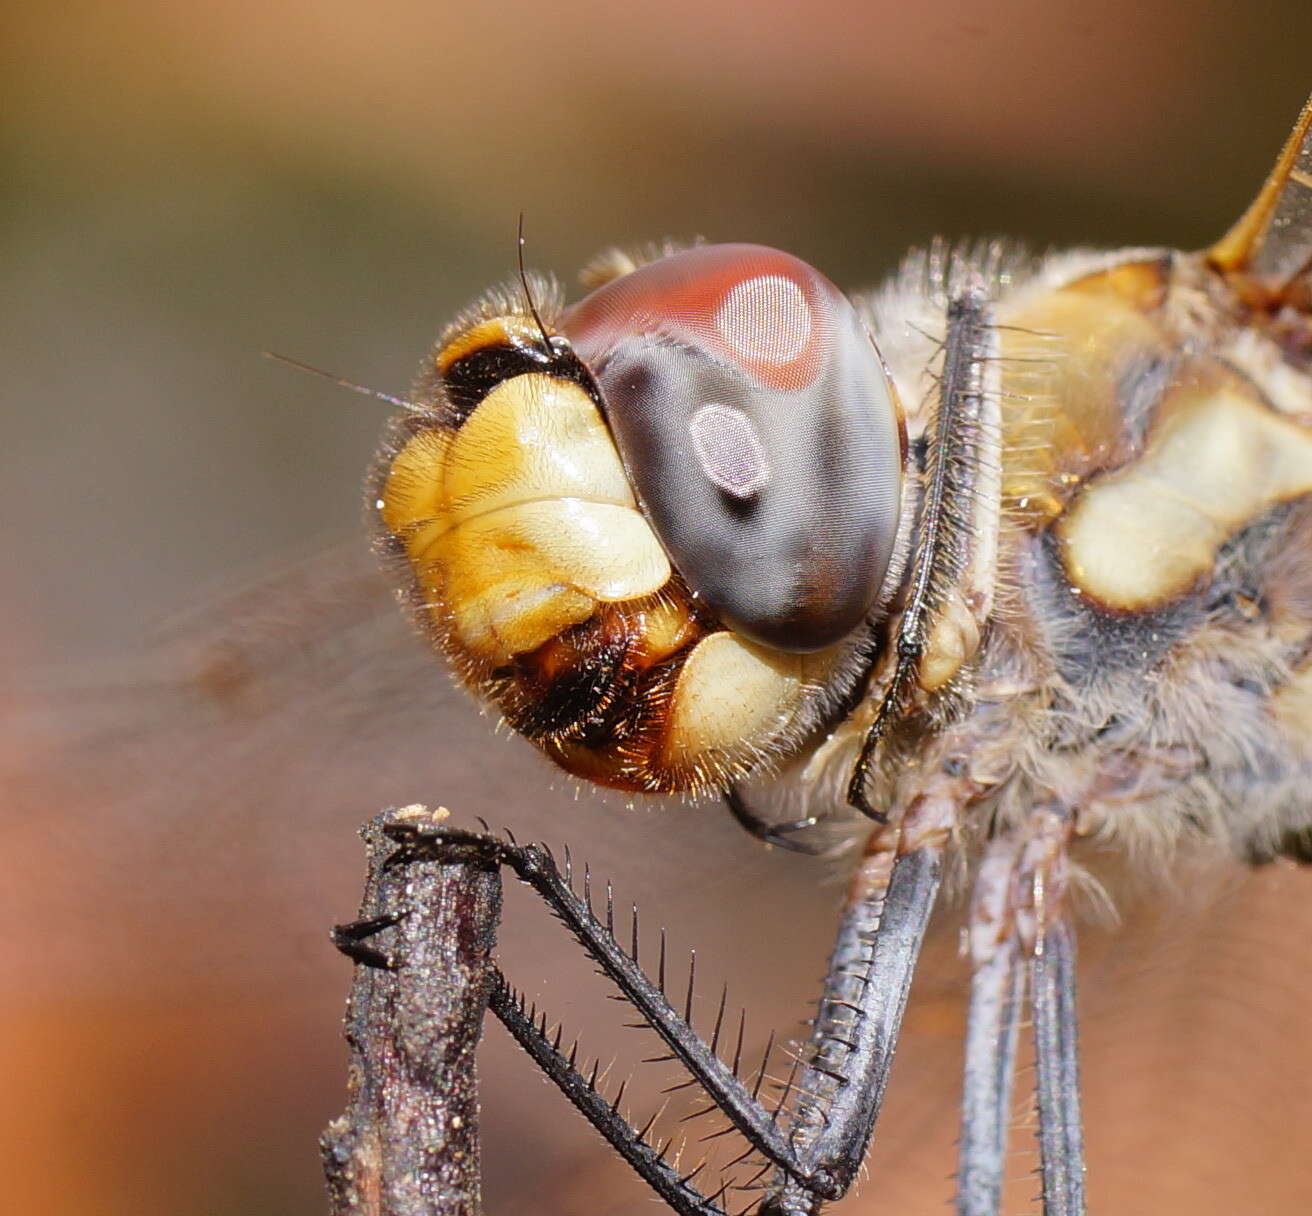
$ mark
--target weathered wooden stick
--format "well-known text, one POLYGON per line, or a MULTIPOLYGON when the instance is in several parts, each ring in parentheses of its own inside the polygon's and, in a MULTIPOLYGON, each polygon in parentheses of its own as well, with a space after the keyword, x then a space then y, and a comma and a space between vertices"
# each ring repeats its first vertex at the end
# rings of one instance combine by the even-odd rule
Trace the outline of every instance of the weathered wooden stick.
POLYGON ((359 921, 334 929, 334 943, 357 962, 344 1030, 351 1052, 348 1110, 327 1127, 320 1141, 333 1216, 481 1216, 481 1168, 475 1055, 494 971, 491 957, 501 908, 501 884, 498 868, 472 856, 445 854, 440 861, 415 841, 415 831, 443 821, 447 812, 413 807, 380 814, 360 829, 367 848, 368 873, 359 921))

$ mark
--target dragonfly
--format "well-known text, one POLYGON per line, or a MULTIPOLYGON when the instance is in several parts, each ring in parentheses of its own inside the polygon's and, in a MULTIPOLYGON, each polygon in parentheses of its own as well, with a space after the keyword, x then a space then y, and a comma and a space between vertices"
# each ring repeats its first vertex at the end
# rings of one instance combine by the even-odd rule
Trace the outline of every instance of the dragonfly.
POLYGON ((687 1216, 815 1216, 856 1182, 883 1105, 913 973, 947 873, 964 875, 970 986, 956 1188, 960 1216, 1000 1211, 1021 1020, 1031 1017, 1043 1211, 1058 1216, 1086 1211, 1075 986, 1075 900, 1092 846, 1136 856, 1147 870, 1208 849, 1246 865, 1312 861, 1312 717, 1312 101, 1253 205, 1215 246, 1195 254, 1152 248, 1029 256, 998 241, 913 254, 884 288, 851 298, 798 258, 756 245, 667 245, 605 255, 583 271, 589 294, 569 305, 553 282, 525 275, 477 303, 444 332, 387 434, 370 489, 380 552, 396 570, 410 614, 464 684, 570 775, 628 793, 717 798, 746 830, 773 847, 847 855, 850 881, 811 1030, 777 1102, 721 1043, 723 1005, 708 1041, 666 992, 664 954, 653 982, 628 947, 542 850, 486 839, 487 856, 531 883, 747 1146, 749 1202, 730 1209, 734 1185, 669 1160, 521 1005, 503 994, 492 1004, 519 1043, 671 1209, 687 1216), (790 788, 782 816, 761 799, 773 783, 790 788))
MULTIPOLYGON (((919 876, 941 890, 938 923, 929 928, 865 1183, 852 1182, 844 1208, 916 1209, 926 1195, 956 1193, 959 1210, 987 1210, 998 1184, 1003 1130, 1020 1157, 1023 1126, 1006 1110, 1006 1058, 1019 1055, 1018 1089, 1028 1072, 1022 986, 1033 984, 1040 927, 1053 927, 1074 948, 1074 912, 1096 911, 1104 866, 1131 871, 1130 891, 1106 876, 1121 908, 1149 886, 1152 902, 1194 850, 1279 877, 1303 856, 1296 750, 1303 694, 1296 648, 1301 502, 1290 483, 1272 500, 1226 496, 1287 474, 1299 448, 1306 389, 1306 114, 1253 209, 1227 238, 1201 255, 1155 249, 1028 259, 1017 248, 988 244, 916 255, 879 291, 854 295, 845 305, 815 272, 780 258, 764 276, 795 279, 789 329, 795 342, 818 300, 831 344, 866 332, 876 359, 846 346, 893 410, 899 517, 865 637, 836 642, 849 650, 835 668, 823 648, 793 650, 746 669, 765 682, 739 701, 793 715, 776 738, 770 715, 665 769, 596 732, 552 731, 539 693, 564 668, 541 653, 515 689, 493 667, 459 670, 495 695, 516 698, 495 710, 593 790, 599 777, 619 795, 570 797, 548 789, 548 768, 489 734, 486 721, 446 711, 444 677, 425 661, 363 545, 330 551, 182 623, 155 657, 148 700, 149 739, 125 725, 121 689, 79 698, 80 716, 99 720, 96 745, 56 753, 63 782, 45 791, 6 844, 18 866, 55 850, 72 902, 98 917, 112 900, 130 947, 83 965, 130 974, 136 983, 165 975, 188 992, 257 949, 260 968, 243 967, 242 983, 258 995, 287 989, 287 959, 268 945, 274 939, 306 940, 327 925, 313 911, 325 888, 349 882, 354 857, 335 870, 305 866, 307 821, 337 796, 342 764, 369 775, 358 819, 387 802, 441 801, 490 816, 499 801, 523 838, 526 831, 573 840, 626 896, 693 928, 703 972, 708 954, 753 985, 749 1043, 759 1063, 762 1019, 786 1017, 791 980, 822 965, 801 956, 808 937, 829 939, 834 874, 870 877, 877 898, 884 876, 914 851, 919 876), (986 1085, 968 1085, 971 1132, 954 1182, 949 1147, 916 1125, 930 1093, 958 1087, 925 1063, 923 1026, 937 1026, 941 993, 966 976, 980 998, 966 1042, 976 1082, 991 1058, 998 1066, 986 1085), (962 426, 945 449, 935 444, 950 325, 974 330, 962 426), (1109 553, 1075 568, 1067 554, 1089 554, 1091 512, 1116 506, 1100 487, 1159 491, 1137 510, 1124 499, 1109 553), (924 651, 891 699, 913 570, 925 571, 924 651), (1150 609, 1114 599, 1148 594, 1125 579, 1194 560, 1197 581, 1150 609), (913 561, 934 464, 943 470, 949 503, 934 551, 952 562, 913 561), (943 796, 958 810, 938 823, 906 784, 936 763, 943 796), (1208 400, 1225 439, 1200 439, 1186 386, 1225 382, 1208 400), (1034 668, 994 666, 1000 647, 1076 667, 1036 686, 1034 668), (615 805, 691 778, 701 804, 654 794, 645 820, 615 805), (1022 804, 1019 778, 1061 786, 1039 806, 1022 804), (972 967, 956 957, 951 931, 965 916, 972 967), (1210 480, 1204 494, 1179 486, 1178 470, 1210 480), (260 935, 256 946, 233 944, 233 925, 260 935), (972 594, 993 570, 992 605, 972 594), (864 751, 867 768, 855 800, 848 797, 864 751), (918 822, 926 831, 924 849, 906 850, 918 822), (446 750, 439 769, 427 742, 435 733, 446 750), (1056 745, 1011 730, 1057 731, 1056 745), (1219 797, 1226 781, 1239 782, 1239 803, 1219 797), (996 515, 992 566, 983 525, 996 515), (734 839, 737 822, 768 843, 734 839), (108 875, 135 876, 110 892, 108 875)), ((1179 992, 1138 972, 1162 962, 1135 925, 1122 953, 1080 915, 1081 960, 1099 969, 1080 991, 1092 1187, 1132 1194, 1200 1173, 1190 1147, 1209 1118, 1211 1146, 1274 1125, 1229 1098, 1279 1042, 1283 1064, 1303 1036, 1288 1029, 1287 1009, 1246 1004, 1246 984, 1270 984, 1280 965, 1249 969, 1259 947, 1302 948, 1287 883, 1283 900, 1216 900, 1186 949, 1172 942, 1170 962, 1213 978, 1203 994, 1181 982, 1179 992), (1196 1071, 1215 1081, 1203 1099, 1125 1108, 1159 1074, 1153 1040, 1202 1053, 1196 1071), (1171 1010, 1168 1023, 1138 1021, 1115 1001, 1118 983, 1147 1009, 1171 1010), (1168 1132, 1187 1121, 1190 1138, 1173 1147, 1168 1132), (1114 1058, 1127 1075, 1109 1078, 1099 1065, 1114 1058)), ((570 312, 544 281, 515 279, 496 305, 533 374, 558 379, 570 312)), ((498 1112, 533 1111, 511 1124, 515 1164, 580 1152, 522 1075, 485 1068, 486 1135, 494 1140, 498 1112)), ((797 1080, 761 1154, 739 1168, 776 1190, 775 1206, 828 1202, 789 1122, 803 1093, 825 1101, 818 1078, 797 1080)), ((368 492, 375 504, 411 440, 407 461, 447 444, 446 395, 435 360, 404 403, 368 492)), ((751 435, 731 409, 701 418, 706 466, 730 517, 775 458, 723 459, 733 435, 751 435)), ((441 650, 446 626, 430 614, 442 597, 423 590, 406 543, 418 532, 394 497, 389 519, 373 507, 393 581, 441 650)), ((729 632, 682 572, 657 599, 668 622, 686 609, 685 644, 729 632)), ((526 918, 507 923, 501 950, 508 975, 551 949, 549 931, 526 918)), ((590 268, 593 290, 639 275, 680 252, 673 246, 609 256, 590 268)), ((706 1200, 736 1209, 762 1202, 760 1191, 724 1191, 715 1173, 693 1178, 706 1200)), ((1079 1202, 1077 1148, 1069 1136, 1050 1158, 1079 1202)), ((571 1210, 559 1180, 534 1180, 543 1210, 571 1210)), ((781 1047, 760 1090, 777 1102, 790 1059, 781 1047)), ((41 941, 88 934, 46 909, 41 941)), ((615 486, 626 510, 649 494, 614 456, 629 488, 615 486)), ((956 1026, 934 1039, 959 1074, 956 1026)), ((45 741, 5 733, 30 760, 45 741)), ((439 344, 438 355, 471 323, 496 319, 468 316, 439 344)), ((1280 1165, 1269 1135, 1253 1160, 1280 1165)), ((875 910, 876 898, 857 899, 845 916, 875 910)), ((590 371, 563 378, 577 389, 596 380, 590 371)), ((700 1024, 713 1039, 714 997, 700 1024)), ((770 641, 746 637, 748 659, 770 641)))

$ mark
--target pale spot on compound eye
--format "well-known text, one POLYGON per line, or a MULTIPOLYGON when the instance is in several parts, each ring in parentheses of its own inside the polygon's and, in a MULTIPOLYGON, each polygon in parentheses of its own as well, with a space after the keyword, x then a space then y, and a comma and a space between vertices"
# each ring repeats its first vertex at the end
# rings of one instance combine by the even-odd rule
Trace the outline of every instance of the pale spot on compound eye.
POLYGON ((722 337, 734 352, 746 359, 782 365, 795 360, 809 344, 812 331, 811 311, 803 291, 792 279, 779 275, 764 275, 740 282, 726 294, 715 316, 715 323, 722 337))
POLYGON ((696 456, 705 475, 722 490, 739 499, 749 499, 770 481, 770 471, 760 439, 751 420, 742 410, 720 403, 708 403, 700 408, 689 421, 689 432, 696 456))

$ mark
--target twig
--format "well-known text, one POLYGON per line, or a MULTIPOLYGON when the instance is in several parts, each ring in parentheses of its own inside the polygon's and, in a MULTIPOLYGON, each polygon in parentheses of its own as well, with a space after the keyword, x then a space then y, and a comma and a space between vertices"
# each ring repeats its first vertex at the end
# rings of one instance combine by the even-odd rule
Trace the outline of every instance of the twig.
POLYGON ((481 1179, 475 1055, 494 971, 491 957, 501 908, 500 871, 475 857, 449 856, 441 860, 396 842, 414 829, 442 821, 447 813, 418 807, 381 813, 360 830, 367 847, 368 873, 359 921, 335 928, 333 940, 357 964, 344 1029, 351 1052, 348 1109, 323 1132, 321 1148, 334 1216, 481 1216, 481 1179))

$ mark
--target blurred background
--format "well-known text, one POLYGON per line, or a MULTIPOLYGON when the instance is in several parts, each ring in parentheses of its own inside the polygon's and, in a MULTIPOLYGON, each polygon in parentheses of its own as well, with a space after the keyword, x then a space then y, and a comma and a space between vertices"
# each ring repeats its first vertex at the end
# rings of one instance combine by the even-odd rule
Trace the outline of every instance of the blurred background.
MULTIPOLYGON (((354 911, 363 865, 354 827, 383 804, 428 801, 572 846, 698 955, 708 1003, 726 976, 759 1046, 770 1026, 794 1034, 822 965, 840 882, 820 863, 766 853, 711 808, 646 808, 579 796, 519 742, 497 737, 410 638, 365 552, 359 490, 384 415, 379 406, 260 358, 271 347, 389 392, 403 391, 428 344, 456 310, 514 270, 516 216, 526 214, 529 264, 565 277, 603 247, 670 236, 759 241, 792 250, 852 289, 872 284, 932 235, 1015 234, 1037 245, 1206 244, 1248 203, 1311 86, 1312 11, 1303 0, 1261 6, 1156 0, 784 4, 676 0, 624 7, 593 0, 495 4, 88 0, 0 11, 0 346, 4 363, 0 490, 0 786, 5 880, 0 886, 0 1128, 8 1209, 57 1216, 307 1214, 325 1211, 315 1136, 345 1102, 340 1016, 350 974, 324 933, 354 911)), ((1299 1213, 1312 1206, 1312 1046, 1306 1033, 1312 910, 1309 876, 1277 869, 1178 880, 1170 897, 1126 900, 1124 931, 1085 934, 1083 987, 1091 1205, 1100 1212, 1299 1213)), ((950 1201, 963 974, 949 912, 923 965, 867 1181, 849 1211, 943 1212, 950 1201)), ((483 1054, 488 1212, 591 1216, 653 1210, 646 1196, 493 1026, 483 1054)), ((641 1036, 601 1025, 561 937, 538 910, 512 898, 502 932, 504 966, 607 1058, 647 1055, 641 1036)), ((1032 1205, 1032 1132, 1017 1119, 1013 1210, 1032 1205)))

